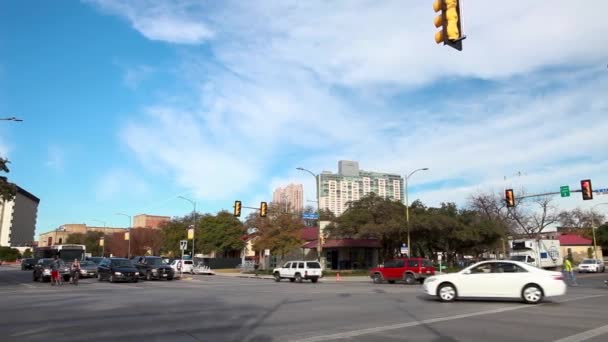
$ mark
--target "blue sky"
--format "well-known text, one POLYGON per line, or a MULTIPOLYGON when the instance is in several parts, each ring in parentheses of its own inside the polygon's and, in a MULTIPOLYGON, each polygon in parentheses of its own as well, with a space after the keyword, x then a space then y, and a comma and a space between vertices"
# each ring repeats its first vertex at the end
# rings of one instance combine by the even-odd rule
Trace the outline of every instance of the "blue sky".
MULTIPOLYGON (((124 227, 126 218, 114 213, 184 215, 192 209, 178 194, 194 199, 203 213, 229 209, 236 198, 253 207, 261 200, 270 200, 273 188, 293 182, 304 183, 306 200, 314 198, 314 179, 295 170, 299 165, 314 171, 336 171, 338 159, 358 160, 362 169, 404 174, 421 166, 431 169, 412 178, 410 195, 434 206, 446 200, 465 204, 468 196, 479 191, 501 190, 506 186, 524 187, 529 191, 558 191, 560 185, 576 186, 580 179, 591 178, 595 188, 608 187, 607 167, 608 45, 600 33, 608 30, 606 2, 582 3, 554 0, 550 9, 544 3, 467 1, 464 52, 434 44, 432 2, 308 1, 142 1, 94 0, 86 1, 0 1, 0 117, 19 116, 24 123, 0 122, 0 154, 12 160, 10 179, 41 198, 37 233, 68 223, 99 224, 93 219, 124 227)), ((559 208, 588 207, 604 199, 600 196, 591 203, 575 198, 555 200, 559 208)))

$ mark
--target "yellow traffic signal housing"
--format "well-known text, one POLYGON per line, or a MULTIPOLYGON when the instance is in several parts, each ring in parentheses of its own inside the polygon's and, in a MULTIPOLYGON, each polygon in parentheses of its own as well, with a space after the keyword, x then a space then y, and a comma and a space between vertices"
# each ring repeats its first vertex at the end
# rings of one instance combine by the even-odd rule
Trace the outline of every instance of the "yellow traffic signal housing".
POLYGON ((462 50, 462 40, 467 37, 463 35, 462 24, 461 6, 462 0, 436 0, 433 4, 433 8, 435 12, 441 12, 434 20, 434 26, 442 30, 435 32, 435 40, 437 44, 443 43, 444 45, 448 45, 460 51, 462 50))
POLYGON ((267 202, 261 202, 260 209, 260 217, 266 217, 267 215, 267 202))
POLYGON ((505 198, 507 206, 508 207, 514 207, 515 205, 515 201, 514 194, 512 189, 507 189, 505 192, 505 198))
POLYGON ((583 200, 592 200, 593 198, 593 194, 591 181, 592 180, 589 179, 585 180, 581 180, 581 189, 583 200))
POLYGON ((234 216, 236 217, 240 217, 241 213, 241 201, 236 200, 234 206, 234 216))

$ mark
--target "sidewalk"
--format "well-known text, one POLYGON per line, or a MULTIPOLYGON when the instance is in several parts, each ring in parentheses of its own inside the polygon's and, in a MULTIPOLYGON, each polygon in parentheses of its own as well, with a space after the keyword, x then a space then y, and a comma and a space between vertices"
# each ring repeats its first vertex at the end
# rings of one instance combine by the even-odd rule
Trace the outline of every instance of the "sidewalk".
MULTIPOLYGON (((371 282, 371 278, 368 276, 342 276, 339 281, 336 276, 332 277, 326 276, 318 280, 321 282, 328 282, 326 283, 335 282, 371 282)), ((264 274, 264 275, 245 274, 243 273, 235 272, 233 273, 217 273, 216 276, 234 277, 241 278, 259 279, 270 280, 274 280, 273 276, 264 274)), ((281 281, 287 281, 285 278, 281 281)))

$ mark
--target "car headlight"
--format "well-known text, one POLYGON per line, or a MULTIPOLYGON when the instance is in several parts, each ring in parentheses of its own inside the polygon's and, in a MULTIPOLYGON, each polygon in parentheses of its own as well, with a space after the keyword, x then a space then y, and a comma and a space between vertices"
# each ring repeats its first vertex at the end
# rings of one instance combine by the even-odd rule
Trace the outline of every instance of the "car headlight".
POLYGON ((80 270, 81 275, 82 274, 86 274, 88 272, 85 270, 80 270))
POLYGON ((113 272, 115 273, 113 274, 118 276, 123 274, 120 272, 113 272))
POLYGON ((152 271, 151 269, 152 273, 156 273, 159 271, 156 269, 152 269, 152 271))
POLYGON ((51 272, 50 269, 44 269, 43 272, 43 274, 48 275, 50 275, 51 272))
POLYGON ((137 272, 133 273, 137 276, 139 275, 139 272, 137 272))

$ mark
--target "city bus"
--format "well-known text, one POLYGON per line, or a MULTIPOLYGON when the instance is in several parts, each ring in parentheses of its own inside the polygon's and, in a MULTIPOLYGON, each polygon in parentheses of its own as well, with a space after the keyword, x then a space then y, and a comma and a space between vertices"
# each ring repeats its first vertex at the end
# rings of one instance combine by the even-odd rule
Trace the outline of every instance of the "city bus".
POLYGON ((86 249, 85 245, 69 244, 63 244, 61 245, 55 245, 43 247, 38 247, 34 249, 34 256, 36 259, 47 258, 53 258, 57 256, 62 260, 66 262, 73 262, 75 258, 79 260, 84 260, 86 249))

